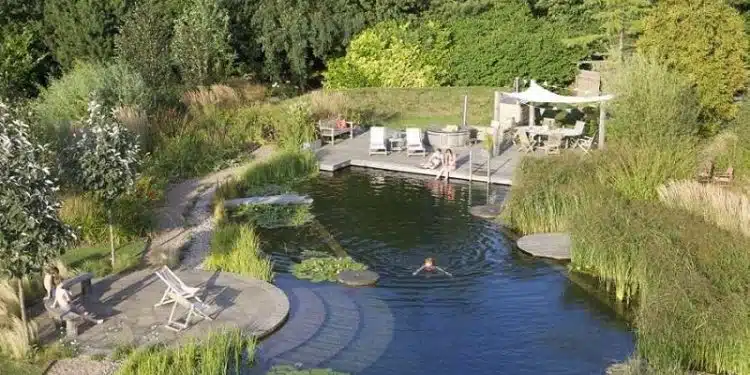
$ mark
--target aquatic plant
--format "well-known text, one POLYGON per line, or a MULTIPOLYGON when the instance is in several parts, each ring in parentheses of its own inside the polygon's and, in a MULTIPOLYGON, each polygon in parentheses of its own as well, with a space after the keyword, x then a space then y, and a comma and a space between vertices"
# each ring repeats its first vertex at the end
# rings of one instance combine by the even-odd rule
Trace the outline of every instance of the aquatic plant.
POLYGON ((355 261, 350 257, 313 257, 304 260, 300 263, 293 265, 292 272, 297 278, 304 279, 308 279, 314 282, 330 281, 335 283, 338 273, 347 270, 366 270, 368 267, 355 261))
POLYGON ((311 206, 306 204, 291 205, 256 204, 258 205, 243 205, 234 210, 230 214, 232 221, 237 222, 244 222, 251 223, 259 227, 272 229, 282 227, 297 227, 308 223, 315 217, 310 211, 311 206))
POLYGON ((260 250, 260 239, 252 226, 247 224, 225 224, 219 226, 212 238, 210 252, 203 264, 204 269, 211 271, 220 271, 231 272, 269 282, 273 279, 273 266, 271 260, 260 250))
POLYGON ((130 354, 127 360, 118 371, 116 375, 180 375, 187 374, 204 375, 225 374, 230 373, 239 374, 241 365, 253 363, 257 340, 243 336, 240 330, 212 331, 207 338, 200 340, 194 339, 179 347, 169 347, 165 345, 155 345, 140 349, 130 354), (247 358, 243 359, 244 353, 247 353, 247 358))

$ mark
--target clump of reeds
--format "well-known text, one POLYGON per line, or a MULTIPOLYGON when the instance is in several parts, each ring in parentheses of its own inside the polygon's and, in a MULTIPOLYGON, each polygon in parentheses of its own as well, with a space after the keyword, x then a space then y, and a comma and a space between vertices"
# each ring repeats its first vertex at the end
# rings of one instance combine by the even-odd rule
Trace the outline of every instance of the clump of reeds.
MULTIPOLYGON (((20 319, 20 305, 16 288, 17 283, 5 279, 0 281, 0 354, 15 359, 20 359, 28 357, 32 350, 37 338, 37 326, 35 322, 30 321, 26 324, 20 319)), ((31 280, 25 280, 24 285, 24 289, 31 288, 31 280)))
POLYGON ((340 116, 345 116, 350 112, 351 112, 354 105, 349 97, 345 93, 337 91, 319 90, 311 93, 309 96, 311 110, 314 116, 318 119, 334 118, 340 116))
POLYGON ((200 340, 194 339, 179 347, 170 347, 163 345, 150 346, 136 351, 130 355, 126 362, 118 371, 117 375, 150 375, 154 374, 167 375, 179 375, 188 374, 203 375, 226 374, 240 374, 242 366, 250 365, 254 359, 256 339, 244 337, 240 330, 213 331, 207 338, 200 340))
POLYGON ((695 181, 684 180, 680 181, 670 181, 658 189, 660 200, 669 207, 684 209, 698 215, 724 229, 741 233, 746 236, 750 237, 750 199, 745 195, 711 184, 702 184, 695 181))
POLYGON ((210 253, 202 265, 206 270, 231 272, 269 282, 273 279, 273 266, 271 260, 260 250, 260 239, 252 226, 247 224, 227 224, 219 227, 215 232, 212 239, 210 253))
POLYGON ((241 97, 233 88, 225 85, 218 84, 207 87, 202 86, 194 90, 186 91, 183 95, 182 101, 187 106, 200 108, 204 107, 238 103, 241 97))
POLYGON ((143 137, 148 135, 149 131, 149 125, 147 116, 145 111, 133 106, 118 106, 113 111, 115 118, 129 130, 135 134, 143 137))

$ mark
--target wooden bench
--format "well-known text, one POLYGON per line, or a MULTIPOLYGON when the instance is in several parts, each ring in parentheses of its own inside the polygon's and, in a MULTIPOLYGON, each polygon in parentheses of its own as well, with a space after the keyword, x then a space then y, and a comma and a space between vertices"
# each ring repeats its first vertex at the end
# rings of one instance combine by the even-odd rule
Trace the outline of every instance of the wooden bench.
POLYGON ((349 122, 345 122, 346 126, 339 126, 336 122, 344 120, 319 120, 318 124, 318 128, 322 138, 331 138, 331 143, 335 143, 335 137, 344 134, 349 133, 351 139, 354 135, 354 127, 353 123, 349 122))

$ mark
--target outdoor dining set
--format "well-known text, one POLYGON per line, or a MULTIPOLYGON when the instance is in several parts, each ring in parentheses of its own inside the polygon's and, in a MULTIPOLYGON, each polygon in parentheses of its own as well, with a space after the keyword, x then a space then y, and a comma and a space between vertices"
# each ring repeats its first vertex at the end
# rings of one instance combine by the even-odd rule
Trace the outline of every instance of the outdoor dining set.
POLYGON ((549 118, 544 118, 541 125, 525 126, 519 126, 512 129, 514 133, 512 139, 514 144, 519 145, 519 151, 528 153, 539 149, 544 151, 548 154, 559 154, 561 148, 578 148, 588 153, 593 145, 594 136, 584 136, 585 125, 585 121, 576 121, 574 128, 562 128, 557 126, 555 119, 549 118))

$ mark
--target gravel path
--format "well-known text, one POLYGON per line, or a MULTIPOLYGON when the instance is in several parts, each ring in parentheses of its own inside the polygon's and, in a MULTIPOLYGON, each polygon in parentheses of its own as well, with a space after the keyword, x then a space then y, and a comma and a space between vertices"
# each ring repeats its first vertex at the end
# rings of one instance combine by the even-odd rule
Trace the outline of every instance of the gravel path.
POLYGON ((69 358, 56 361, 45 374, 48 375, 113 375, 119 366, 120 363, 106 360, 97 361, 86 358, 69 358))

